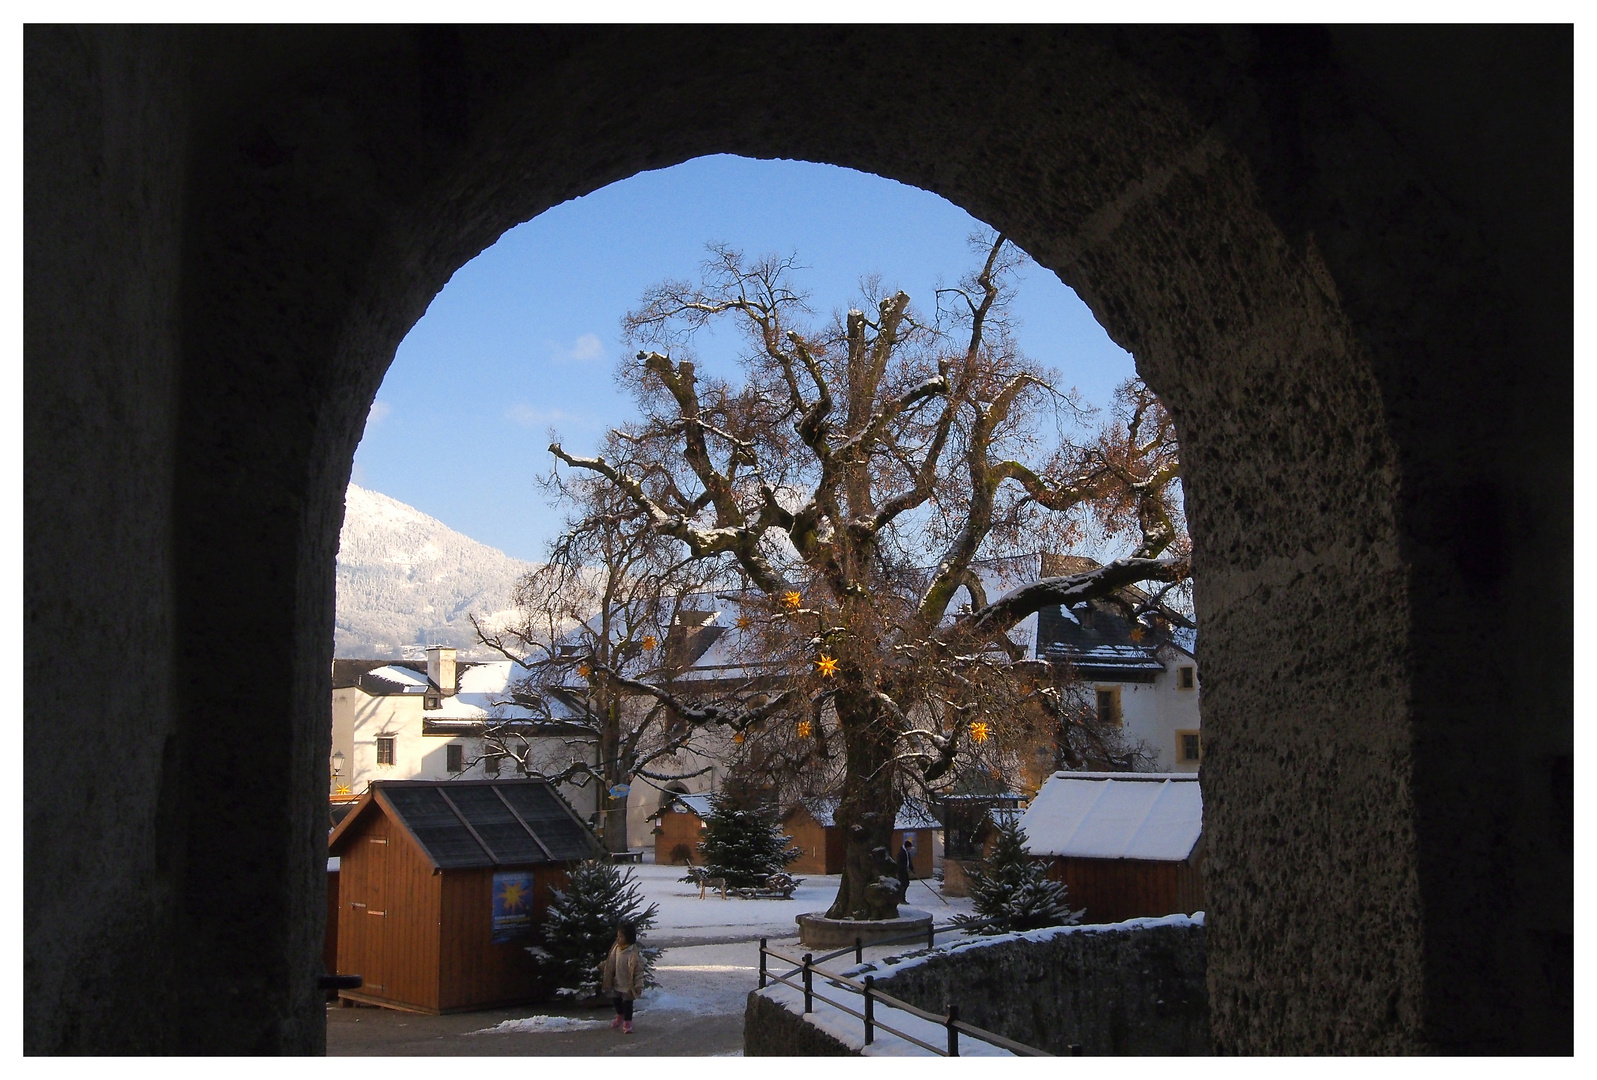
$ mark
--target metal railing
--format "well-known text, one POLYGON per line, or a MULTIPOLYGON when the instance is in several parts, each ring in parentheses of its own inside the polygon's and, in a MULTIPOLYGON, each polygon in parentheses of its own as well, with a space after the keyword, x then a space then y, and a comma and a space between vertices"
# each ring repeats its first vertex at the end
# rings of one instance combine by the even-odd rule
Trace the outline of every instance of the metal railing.
MULTIPOLYGON (((818 1000, 864 1021, 864 1045, 872 1045, 878 1028, 939 1056, 959 1057, 959 1037, 961 1033, 1024 1056, 1055 1056, 1046 1051, 1026 1045, 960 1020, 957 1004, 949 1003, 945 1014, 932 1013, 876 988, 874 976, 868 975, 859 980, 821 968, 821 963, 851 951, 855 952, 856 962, 862 962, 863 942, 857 937, 853 946, 825 954, 818 959, 810 952, 798 959, 769 947, 767 937, 760 939, 759 988, 764 989, 771 981, 802 992, 805 1014, 813 1011, 814 1001, 818 1000), (947 1035, 946 1047, 940 1048, 876 1019, 874 1006, 879 1002, 943 1027, 947 1035), (860 994, 863 1000, 861 1009, 817 993, 813 987, 816 973, 837 989, 860 994), (767 956, 798 965, 782 975, 768 969, 767 956)), ((919 939, 924 935, 917 933, 871 943, 886 944, 900 940, 919 939)), ((930 943, 935 937, 935 927, 925 934, 930 943)), ((951 924, 943 927, 944 931, 956 928, 951 924)), ((1073 1054, 1079 1054, 1079 1048, 1072 1047, 1073 1054)))

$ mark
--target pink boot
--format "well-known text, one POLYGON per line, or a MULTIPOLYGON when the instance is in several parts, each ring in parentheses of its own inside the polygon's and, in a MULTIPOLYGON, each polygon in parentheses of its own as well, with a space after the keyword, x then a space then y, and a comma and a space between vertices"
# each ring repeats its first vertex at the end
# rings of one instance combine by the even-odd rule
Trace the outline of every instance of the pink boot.
POLYGON ((623 1019, 618 1013, 613 1019, 610 1025, 611 1029, 616 1029, 622 1027, 623 1019))
POLYGON ((622 1028, 624 1034, 629 1035, 633 1034, 633 1025, 631 1021, 623 1021, 622 1028))

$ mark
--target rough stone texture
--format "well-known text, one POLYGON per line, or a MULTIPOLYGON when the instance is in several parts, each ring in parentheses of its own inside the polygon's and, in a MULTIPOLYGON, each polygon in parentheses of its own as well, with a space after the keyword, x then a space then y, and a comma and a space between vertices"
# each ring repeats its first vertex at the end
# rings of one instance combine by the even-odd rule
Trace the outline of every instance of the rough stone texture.
POLYGON ((765 998, 755 991, 748 995, 745 1017, 743 1057, 782 1056, 862 1056, 858 1051, 819 1029, 788 1009, 765 998))
POLYGON ((1042 941, 1013 940, 928 954, 912 967, 876 964, 876 986, 927 1011, 942 1012, 953 1002, 966 1022, 1059 1056, 1069 1056, 1074 1044, 1086 1055, 1194 1056, 1212 1053, 1205 969, 1204 929, 1202 925, 1135 927, 1118 926, 1077 928, 1042 941))
POLYGON ((795 157, 864 169, 939 193, 1004 231, 1080 293, 1173 411, 1182 441, 1203 642, 1209 979, 1215 1049, 1224 1052, 1568 1052, 1572 1047, 1572 422, 1572 30, 1555 27, 1318 29, 486 27, 28 28, 24 32, 26 820, 25 1047, 29 1052, 319 1052, 323 1042, 318 970, 335 547, 354 446, 395 347, 451 273, 512 225, 613 180, 710 152, 795 157), (76 746, 116 749, 114 763, 69 789, 53 784, 54 728, 69 720, 76 746), (129 646, 89 667, 56 663, 89 624, 129 646), (239 679, 239 660, 268 660, 277 680, 239 679))

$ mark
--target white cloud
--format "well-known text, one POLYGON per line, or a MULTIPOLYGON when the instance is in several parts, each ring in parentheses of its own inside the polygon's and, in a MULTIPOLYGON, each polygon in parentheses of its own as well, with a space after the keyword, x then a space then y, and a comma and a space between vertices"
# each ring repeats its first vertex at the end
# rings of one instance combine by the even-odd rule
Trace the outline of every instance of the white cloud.
POLYGON ((590 332, 579 336, 569 347, 563 344, 556 346, 552 351, 550 359, 567 362, 587 362, 600 359, 604 356, 604 344, 596 334, 590 332))
POLYGON ((368 412, 367 426, 374 426, 391 414, 391 406, 380 400, 374 400, 368 412))
POLYGON ((561 409, 536 409, 524 403, 518 403, 505 410, 505 417, 518 425, 529 427, 560 424, 587 426, 592 423, 588 419, 571 414, 561 409))

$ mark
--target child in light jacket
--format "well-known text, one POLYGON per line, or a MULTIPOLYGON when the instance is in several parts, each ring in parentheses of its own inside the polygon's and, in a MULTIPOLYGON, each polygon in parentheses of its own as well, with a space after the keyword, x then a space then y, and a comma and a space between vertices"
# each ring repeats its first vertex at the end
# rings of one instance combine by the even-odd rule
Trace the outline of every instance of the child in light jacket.
POLYGON ((612 994, 616 1015, 610 1027, 620 1027, 625 1034, 633 1034, 633 1010, 635 1000, 643 990, 644 966, 637 944, 637 929, 631 921, 623 921, 618 929, 617 937, 602 966, 602 991, 612 994))

